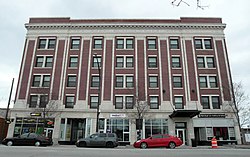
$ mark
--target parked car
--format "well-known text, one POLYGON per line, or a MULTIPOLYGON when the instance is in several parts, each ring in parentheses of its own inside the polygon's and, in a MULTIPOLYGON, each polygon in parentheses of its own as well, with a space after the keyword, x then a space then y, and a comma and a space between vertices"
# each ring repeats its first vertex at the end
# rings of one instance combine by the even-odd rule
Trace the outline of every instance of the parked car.
POLYGON ((117 135, 114 133, 95 133, 97 134, 93 134, 85 138, 80 139, 76 142, 76 146, 79 147, 85 147, 89 146, 96 147, 107 147, 111 148, 116 147, 119 145, 117 135))
POLYGON ((53 144, 52 139, 35 133, 25 133, 16 137, 8 138, 3 139, 2 144, 9 146, 16 145, 27 145, 42 146, 46 146, 51 145, 53 144))
POLYGON ((140 148, 144 149, 152 147, 165 147, 173 149, 178 146, 182 145, 183 143, 180 138, 173 136, 165 134, 155 134, 157 135, 152 135, 152 136, 145 139, 137 140, 139 141, 134 142, 133 146, 136 148, 140 148))

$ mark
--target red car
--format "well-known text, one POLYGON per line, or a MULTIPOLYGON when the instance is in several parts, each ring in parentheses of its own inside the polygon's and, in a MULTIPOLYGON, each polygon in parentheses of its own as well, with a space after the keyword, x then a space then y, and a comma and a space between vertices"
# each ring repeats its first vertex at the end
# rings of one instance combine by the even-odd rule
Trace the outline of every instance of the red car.
POLYGON ((179 146, 183 144, 183 143, 180 138, 173 136, 165 134, 155 134, 157 135, 152 135, 152 136, 145 139, 142 139, 137 141, 132 145, 136 148, 140 148, 144 149, 152 147, 165 147, 173 149, 177 146, 179 146))

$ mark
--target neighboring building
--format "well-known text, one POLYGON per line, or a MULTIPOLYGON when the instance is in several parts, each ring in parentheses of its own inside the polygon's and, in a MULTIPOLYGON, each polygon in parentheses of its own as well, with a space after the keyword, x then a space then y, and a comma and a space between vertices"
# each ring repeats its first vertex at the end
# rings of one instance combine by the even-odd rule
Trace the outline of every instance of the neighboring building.
POLYGON ((7 135, 8 128, 9 124, 11 121, 5 121, 5 118, 7 109, 5 108, 0 108, 0 144, 2 141, 7 135))
POLYGON ((231 77, 224 31, 226 25, 222 23, 222 18, 182 18, 173 20, 169 19, 84 19, 57 18, 30 18, 29 23, 25 24, 27 32, 16 95, 15 103, 10 116, 15 120, 9 127, 8 136, 15 136, 28 131, 49 134, 53 137, 54 142, 65 143, 73 143, 79 138, 84 137, 96 131, 96 125, 98 101, 100 97, 99 132, 115 132, 118 136, 121 144, 131 144, 136 141, 140 127, 131 114, 137 112, 133 106, 137 102, 147 103, 149 108, 142 122, 142 138, 147 137, 153 134, 164 133, 179 136, 187 145, 191 145, 191 140, 195 139, 200 144, 210 144, 211 137, 216 136, 219 141, 225 143, 240 143, 240 136, 239 129, 234 116, 227 107, 233 100, 231 89, 231 77), (45 109, 51 111, 45 113, 45 109))

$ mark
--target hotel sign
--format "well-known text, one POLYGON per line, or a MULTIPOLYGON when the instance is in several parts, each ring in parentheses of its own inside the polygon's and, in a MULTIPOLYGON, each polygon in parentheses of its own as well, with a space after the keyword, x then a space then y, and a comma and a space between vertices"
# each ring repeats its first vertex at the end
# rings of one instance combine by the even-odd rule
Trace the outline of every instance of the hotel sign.
POLYGON ((126 114, 110 114, 110 118, 125 118, 126 116, 126 114))
POLYGON ((197 116, 200 118, 224 118, 227 116, 224 114, 201 114, 197 116))

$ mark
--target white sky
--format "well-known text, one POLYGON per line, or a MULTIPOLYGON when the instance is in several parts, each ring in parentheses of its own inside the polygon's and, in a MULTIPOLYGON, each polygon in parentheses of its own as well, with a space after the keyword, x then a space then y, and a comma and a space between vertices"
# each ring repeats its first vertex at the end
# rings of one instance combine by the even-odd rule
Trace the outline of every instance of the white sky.
POLYGON ((227 26, 225 30, 227 46, 233 79, 234 82, 242 82, 246 94, 250 95, 250 51, 249 47, 250 43, 250 19, 249 15, 250 7, 250 0, 201 0, 202 5, 209 5, 209 7, 204 10, 198 9, 196 7, 196 0, 185 0, 191 5, 189 6, 183 4, 179 7, 173 7, 171 4, 171 0, 0 0, 0 63, 0 107, 7 107, 12 78, 16 78, 12 95, 12 100, 14 100, 15 91, 17 84, 23 50, 26 31, 24 24, 28 22, 30 17, 71 17, 71 19, 83 19, 96 18, 100 19, 105 18, 139 18, 162 19, 178 19, 181 17, 221 17, 223 21, 227 26))

